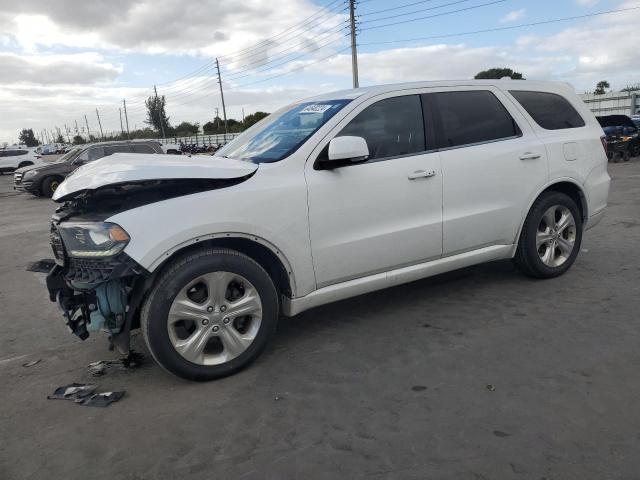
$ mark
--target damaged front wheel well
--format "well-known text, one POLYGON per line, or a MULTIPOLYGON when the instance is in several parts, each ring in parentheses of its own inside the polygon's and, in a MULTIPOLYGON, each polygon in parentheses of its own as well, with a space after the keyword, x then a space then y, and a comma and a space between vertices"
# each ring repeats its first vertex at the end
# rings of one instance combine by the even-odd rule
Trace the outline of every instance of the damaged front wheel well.
POLYGON ((291 273, 276 253, 266 246, 258 242, 248 238, 238 237, 227 237, 225 238, 216 238, 203 241, 185 247, 177 251, 163 262, 154 272, 154 277, 157 278, 160 272, 170 264, 177 258, 201 249, 210 248, 227 248, 245 254, 263 267, 272 279, 279 293, 288 297, 292 295, 291 273))

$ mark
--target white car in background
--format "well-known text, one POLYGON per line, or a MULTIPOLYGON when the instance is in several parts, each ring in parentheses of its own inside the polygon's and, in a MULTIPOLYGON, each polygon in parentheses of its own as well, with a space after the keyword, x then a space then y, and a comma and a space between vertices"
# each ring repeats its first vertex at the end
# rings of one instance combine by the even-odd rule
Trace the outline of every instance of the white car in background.
MULTIPOLYGON (((46 278, 50 299, 59 303, 69 329, 84 339, 90 331, 107 331, 116 348, 128 353, 130 329, 141 327, 151 354, 167 370, 186 379, 205 380, 232 374, 258 357, 275 331, 280 313, 291 316, 320 305, 483 262, 512 258, 526 275, 550 279, 567 272, 579 253, 583 233, 603 219, 610 183, 602 129, 591 112, 567 84, 514 80, 422 82, 371 87, 326 94, 285 107, 256 124, 209 158, 117 154, 80 167, 59 186, 52 199, 63 204, 53 217, 50 237, 57 263, 46 278)), ((391 328, 403 328, 402 304, 391 328)))
POLYGON ((40 157, 36 152, 35 148, 31 148, 18 146, 13 146, 0 149, 0 173, 9 173, 19 168, 43 163, 40 157))

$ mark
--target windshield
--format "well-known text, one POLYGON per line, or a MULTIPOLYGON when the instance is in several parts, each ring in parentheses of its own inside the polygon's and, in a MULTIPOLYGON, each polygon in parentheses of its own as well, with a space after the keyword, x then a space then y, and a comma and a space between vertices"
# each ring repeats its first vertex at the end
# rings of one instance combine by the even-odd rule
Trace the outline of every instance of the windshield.
POLYGON ((239 137, 224 147, 218 152, 218 156, 250 161, 254 163, 263 163, 276 162, 285 158, 293 153, 311 136, 351 100, 343 99, 301 103, 279 113, 273 114, 266 118, 262 127, 239 137))
POLYGON ((70 162, 76 158, 82 149, 80 148, 76 148, 71 150, 64 155, 55 162, 56 163, 70 162))

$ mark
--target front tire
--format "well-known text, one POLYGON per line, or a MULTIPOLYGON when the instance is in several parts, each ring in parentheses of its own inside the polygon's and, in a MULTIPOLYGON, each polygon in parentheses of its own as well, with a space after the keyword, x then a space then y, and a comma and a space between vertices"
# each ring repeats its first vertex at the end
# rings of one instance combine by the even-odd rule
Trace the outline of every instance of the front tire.
POLYGON ((46 197, 51 198, 58 187, 62 181, 62 179, 58 177, 46 177, 42 182, 41 190, 42 196, 46 197))
POLYGON ((279 312, 279 301, 274 283, 265 270, 254 260, 236 251, 225 249, 204 249, 179 258, 166 268, 160 276, 143 306, 141 314, 141 326, 146 343, 154 359, 167 371, 185 379, 200 381, 210 380, 233 374, 250 364, 261 354, 276 329, 279 312))
POLYGON ((560 192, 550 191, 543 194, 535 201, 528 214, 521 233, 514 261, 519 268, 526 274, 536 278, 552 278, 560 275, 567 271, 574 262, 580 249, 583 231, 582 218, 574 200, 567 195, 560 192))

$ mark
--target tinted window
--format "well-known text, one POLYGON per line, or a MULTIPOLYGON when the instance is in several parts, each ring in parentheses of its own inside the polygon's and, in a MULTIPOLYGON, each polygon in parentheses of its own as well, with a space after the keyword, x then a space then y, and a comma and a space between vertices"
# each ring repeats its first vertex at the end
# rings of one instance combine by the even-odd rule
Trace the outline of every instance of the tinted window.
POLYGON ((88 161, 91 161, 96 160, 103 157, 104 155, 104 151, 103 147, 95 147, 90 149, 86 152, 88 161))
POLYGON ((15 155, 17 156, 24 155, 25 155, 29 152, 26 150, 19 150, 15 152, 15 155))
POLYGON ((510 91, 511 95, 517 100, 539 126, 545 129, 553 130, 582 127, 586 124, 583 119, 570 103, 563 97, 559 95, 545 92, 521 91, 510 91))
POLYGON ((127 145, 116 145, 114 146, 110 146, 104 147, 104 156, 108 156, 113 154, 116 153, 130 153, 131 151, 131 147, 127 145))
POLYGON ((488 91, 460 91, 458 92, 443 92, 428 95, 435 106, 437 144, 439 148, 445 148, 510 138, 521 135, 521 131, 511 116, 494 94, 488 91))
POLYGON ((136 153, 156 153, 154 149, 151 146, 147 145, 137 145, 137 144, 132 146, 133 152, 136 153))
POLYGON ((419 95, 409 95, 384 99, 368 107, 357 115, 337 136, 357 136, 362 137, 366 140, 369 151, 369 160, 422 152, 426 150, 423 118, 421 101, 419 95))

